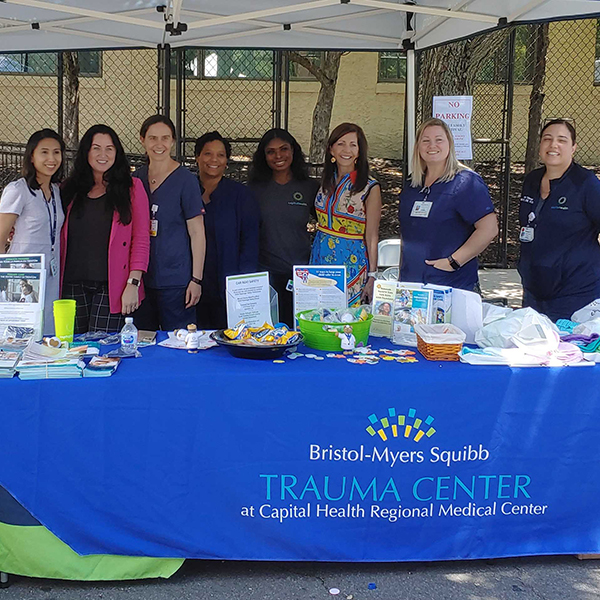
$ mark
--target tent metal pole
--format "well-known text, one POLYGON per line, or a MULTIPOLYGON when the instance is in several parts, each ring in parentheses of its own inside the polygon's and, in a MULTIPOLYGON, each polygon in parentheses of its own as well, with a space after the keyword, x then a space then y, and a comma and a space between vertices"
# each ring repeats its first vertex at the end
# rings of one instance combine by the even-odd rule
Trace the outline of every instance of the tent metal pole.
POLYGON ((57 127, 59 136, 62 138, 64 134, 64 52, 58 52, 57 55, 57 127))
POLYGON ((407 116, 406 120, 407 130, 407 160, 409 172, 415 142, 416 120, 416 73, 415 52, 414 48, 407 50, 406 90, 406 108, 407 116))
POLYGON ((171 84, 170 51, 171 49, 169 44, 164 44, 159 46, 161 91, 161 114, 170 117, 170 100, 171 84))

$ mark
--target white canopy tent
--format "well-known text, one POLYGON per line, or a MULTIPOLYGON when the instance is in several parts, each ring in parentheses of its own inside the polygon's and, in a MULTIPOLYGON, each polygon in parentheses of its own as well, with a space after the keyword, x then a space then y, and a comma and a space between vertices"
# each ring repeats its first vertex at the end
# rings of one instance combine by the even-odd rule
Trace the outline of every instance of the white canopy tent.
POLYGON ((254 0, 229 0, 218 2, 214 0, 0 0, 0 52, 22 52, 141 47, 155 47, 168 43, 173 48, 188 46, 286 49, 407 50, 407 127, 409 152, 414 143, 415 113, 415 70, 414 51, 445 43, 515 23, 600 16, 600 0, 422 0, 403 2, 392 0, 254 0))

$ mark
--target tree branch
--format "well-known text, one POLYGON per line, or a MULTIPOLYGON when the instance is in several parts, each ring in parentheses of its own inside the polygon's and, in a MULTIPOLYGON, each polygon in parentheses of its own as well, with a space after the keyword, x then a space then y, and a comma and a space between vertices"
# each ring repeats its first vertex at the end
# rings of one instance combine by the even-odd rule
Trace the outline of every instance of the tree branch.
POLYGON ((287 51, 288 59, 299 64, 305 68, 320 82, 324 85, 331 84, 331 80, 326 76, 323 70, 315 65, 308 57, 304 56, 297 52, 293 51, 287 51))

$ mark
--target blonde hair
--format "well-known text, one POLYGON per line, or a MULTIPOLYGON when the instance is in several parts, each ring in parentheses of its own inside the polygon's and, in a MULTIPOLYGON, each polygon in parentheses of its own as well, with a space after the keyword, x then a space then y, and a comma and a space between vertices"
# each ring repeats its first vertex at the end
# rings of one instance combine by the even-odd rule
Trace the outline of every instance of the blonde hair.
POLYGON ((467 166, 459 162, 456 156, 455 147, 452 133, 447 124, 442 120, 435 118, 430 118, 422 123, 417 130, 416 137, 411 163, 411 187, 421 187, 424 183, 426 171, 426 166, 425 161, 420 157, 419 146, 425 131, 428 127, 437 126, 442 128, 448 140, 449 146, 449 151, 444 172, 438 181, 443 182, 448 182, 455 178, 457 173, 468 168, 467 166))

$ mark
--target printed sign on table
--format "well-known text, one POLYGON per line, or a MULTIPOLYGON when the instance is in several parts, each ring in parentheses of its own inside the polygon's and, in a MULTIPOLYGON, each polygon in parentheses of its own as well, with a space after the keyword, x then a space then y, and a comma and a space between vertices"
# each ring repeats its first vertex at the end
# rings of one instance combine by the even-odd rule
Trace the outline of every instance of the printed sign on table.
POLYGON ((458 160, 472 160, 471 122, 473 105, 473 96, 435 96, 433 99, 433 117, 444 121, 449 127, 453 135, 456 153, 458 160))
POLYGON ((335 309, 347 307, 346 266, 324 266, 310 265, 308 266, 294 266, 293 271, 294 303, 294 314, 304 310, 323 308, 335 309))
POLYGON ((256 327, 266 323, 273 325, 271 314, 269 278, 268 272, 249 274, 226 277, 226 298, 228 327, 234 327, 242 318, 248 326, 256 327))
POLYGON ((0 255, 0 338, 8 328, 18 328, 26 336, 33 336, 37 339, 41 339, 42 331, 42 319, 44 304, 46 273, 44 266, 44 255, 0 255))

